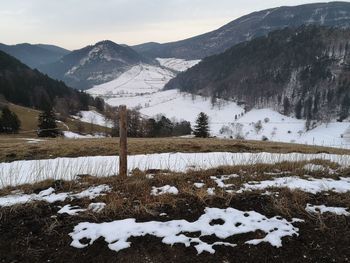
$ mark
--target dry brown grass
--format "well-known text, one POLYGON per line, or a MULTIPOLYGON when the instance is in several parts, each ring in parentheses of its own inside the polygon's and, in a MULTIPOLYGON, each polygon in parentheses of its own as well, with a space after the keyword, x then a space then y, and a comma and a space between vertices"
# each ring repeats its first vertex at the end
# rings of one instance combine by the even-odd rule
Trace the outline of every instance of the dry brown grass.
POLYGON ((274 210, 280 215, 287 218, 292 218, 296 216, 294 215, 299 215, 301 214, 308 215, 306 211, 305 210, 306 205, 309 199, 310 198, 308 194, 304 192, 296 190, 297 191, 292 191, 288 189, 279 189, 278 196, 272 198, 272 202, 274 210))
MULTIPOLYGON (((25 137, 28 138, 34 138, 37 136, 35 131, 38 126, 38 122, 40 111, 31 108, 20 106, 15 104, 9 103, 8 105, 11 111, 15 112, 19 118, 21 122, 21 128, 19 134, 12 136, 5 136, 10 140, 14 140, 17 138, 25 137)), ((89 133, 93 132, 94 133, 110 132, 112 129, 104 127, 98 125, 92 124, 69 118, 67 118, 63 123, 59 123, 58 126, 61 129, 65 131, 69 129, 70 131, 74 132, 78 132, 79 129, 78 126, 86 132, 89 133)))
MULTIPOLYGON (((317 153, 350 154, 350 150, 339 149, 292 144, 255 141, 245 141, 214 139, 196 139, 174 138, 130 138, 128 141, 128 154, 146 154, 172 152, 262 152, 285 153, 295 152, 304 153, 317 153)), ((62 138, 54 139, 46 139, 44 141, 33 144, 26 142, 17 136, 12 137, 6 136, 0 136, 0 162, 11 161, 25 159, 41 159, 61 157, 95 156, 100 155, 105 156, 116 155, 119 151, 119 138, 90 139, 66 139, 62 138)))
MULTIPOLYGON (((245 183, 252 181, 259 181, 266 180, 276 177, 296 175, 301 176, 305 175, 303 168, 306 162, 290 163, 285 162, 278 164, 266 164, 239 166, 228 166, 199 171, 189 171, 185 173, 176 173, 164 171, 152 171, 153 178, 147 177, 147 173, 139 170, 134 170, 132 175, 124 180, 117 176, 101 178, 90 176, 84 176, 74 181, 58 181, 48 180, 31 185, 25 185, 14 188, 8 188, 0 190, 0 196, 8 194, 17 189, 29 194, 39 192, 53 186, 57 192, 78 192, 93 185, 107 184, 114 188, 112 192, 97 198, 94 202, 104 202, 108 205, 100 215, 93 215, 105 218, 124 218, 131 215, 139 217, 158 216, 165 206, 172 209, 180 209, 184 204, 193 202, 204 206, 210 206, 213 199, 220 199, 223 207, 229 206, 234 200, 248 198, 251 194, 260 196, 261 192, 257 191, 253 193, 246 192, 241 194, 234 193, 230 194, 216 184, 212 176, 219 178, 223 175, 237 174, 241 176, 227 180, 224 184, 234 184, 230 189, 238 190, 245 183), (177 187, 180 195, 169 195, 151 196, 152 186, 159 187, 169 185, 177 187), (193 185, 197 182, 203 182, 205 187, 198 189, 193 185), (215 188, 215 196, 208 195, 207 188, 215 188)), ((322 228, 322 217, 316 217, 305 212, 306 203, 319 204, 329 204, 335 206, 341 206, 350 207, 350 195, 339 194, 321 195, 314 196, 300 191, 292 191, 288 189, 270 189, 279 194, 264 197, 270 200, 270 208, 277 214, 291 219, 297 215, 311 218, 319 222, 320 228, 322 228)), ((86 208, 90 200, 81 200, 76 203, 86 208)), ((314 163, 336 167, 333 163, 318 161, 314 163)), ((336 175, 323 173, 322 177, 333 177, 336 175)))

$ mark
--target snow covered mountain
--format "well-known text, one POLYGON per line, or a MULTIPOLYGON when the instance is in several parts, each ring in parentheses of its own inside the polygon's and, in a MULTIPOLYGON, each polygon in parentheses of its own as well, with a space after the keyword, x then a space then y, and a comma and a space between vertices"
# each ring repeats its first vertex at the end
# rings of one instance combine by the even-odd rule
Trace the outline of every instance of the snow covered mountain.
POLYGON ((153 57, 172 57, 188 59, 200 59, 214 54, 218 54, 235 45, 241 42, 248 41, 254 38, 268 34, 269 32, 287 27, 298 27, 302 25, 321 25, 326 26, 349 27, 350 23, 350 3, 346 2, 331 2, 327 3, 320 3, 303 5, 290 7, 284 6, 252 13, 237 19, 222 27, 214 31, 187 39, 175 42, 162 44, 152 42, 139 45, 132 47, 137 51, 142 54, 153 57))
POLYGON ((75 88, 84 90, 93 86, 110 81, 117 78, 118 76, 132 67, 140 63, 151 64, 157 63, 140 55, 132 49, 126 46, 122 46, 110 41, 102 41, 92 46, 88 46, 82 49, 74 51, 63 57, 58 61, 54 63, 41 66, 40 70, 52 77, 65 81, 69 85, 75 88))

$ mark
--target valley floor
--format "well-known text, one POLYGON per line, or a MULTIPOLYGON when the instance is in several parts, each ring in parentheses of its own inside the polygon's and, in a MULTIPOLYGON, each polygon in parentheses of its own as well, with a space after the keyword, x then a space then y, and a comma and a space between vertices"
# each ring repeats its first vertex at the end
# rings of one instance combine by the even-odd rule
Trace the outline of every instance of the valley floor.
MULTIPOLYGON (((243 105, 239 106, 235 101, 222 99, 215 99, 176 90, 163 90, 167 82, 175 76, 178 72, 185 71, 200 61, 188 61, 171 58, 159 59, 160 66, 153 66, 142 64, 133 67, 114 80, 94 87, 86 92, 94 96, 99 96, 105 99, 106 103, 112 106, 127 105, 129 109, 136 108, 146 117, 156 118, 160 113, 170 119, 189 121, 193 127, 200 111, 206 113, 209 117, 210 135, 222 138, 237 138, 249 140, 267 140, 279 142, 294 143, 344 148, 350 148, 350 122, 346 121, 341 123, 331 120, 327 123, 316 123, 306 129, 306 121, 283 115, 275 110, 269 108, 261 109, 253 109, 246 112, 243 105)), ((97 112, 83 112, 81 120, 89 123, 93 120, 96 125, 111 127, 97 112)))

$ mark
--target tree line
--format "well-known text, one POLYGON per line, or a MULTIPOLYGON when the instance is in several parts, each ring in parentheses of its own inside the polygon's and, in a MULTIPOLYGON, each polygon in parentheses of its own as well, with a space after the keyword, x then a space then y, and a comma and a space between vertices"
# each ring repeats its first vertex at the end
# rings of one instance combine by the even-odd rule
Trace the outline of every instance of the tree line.
MULTIPOLYGON (((160 114, 153 118, 142 116, 138 110, 132 109, 127 111, 127 133, 129 137, 163 137, 182 136, 194 134, 197 137, 206 138, 210 136, 209 123, 209 117, 202 111, 198 116, 193 130, 190 122, 184 120, 178 121, 174 119, 172 120, 161 114, 160 114)), ((56 137, 64 135, 57 125, 58 116, 60 116, 49 103, 47 107, 40 113, 38 122, 37 135, 40 137, 56 137)), ((8 108, 6 105, 1 111, 0 118, 0 133, 14 134, 19 132, 21 123, 17 115, 8 108)), ((119 107, 114 107, 106 106, 105 116, 106 120, 112 121, 113 125, 110 136, 115 137, 119 137, 119 107)))

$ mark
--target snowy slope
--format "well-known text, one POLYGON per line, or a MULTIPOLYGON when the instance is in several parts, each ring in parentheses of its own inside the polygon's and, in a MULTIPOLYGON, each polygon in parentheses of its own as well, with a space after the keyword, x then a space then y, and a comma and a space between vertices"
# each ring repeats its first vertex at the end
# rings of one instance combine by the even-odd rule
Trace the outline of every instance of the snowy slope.
POLYGON ((221 101, 221 105, 211 106, 210 99, 199 96, 194 96, 188 93, 181 93, 176 90, 161 91, 168 81, 176 75, 172 70, 181 71, 187 70, 191 66, 196 64, 200 61, 187 61, 179 59, 158 59, 163 67, 160 67, 141 64, 132 68, 113 81, 96 86, 88 90, 88 93, 95 96, 101 96, 105 99, 107 103, 113 106, 124 104, 131 108, 137 107, 141 113, 150 117, 160 114, 163 114, 169 118, 173 118, 190 121, 193 125, 198 114, 203 111, 207 113, 210 117, 212 133, 217 135, 222 125, 213 122, 234 121, 234 115, 243 113, 243 109, 233 102, 229 102, 221 101), (171 68, 169 71, 164 67, 171 68))
POLYGON ((112 127, 112 123, 105 118, 104 115, 101 114, 95 111, 80 111, 78 115, 80 116, 72 116, 77 119, 78 119, 83 122, 89 123, 105 127, 112 127))
POLYGON ((166 68, 179 72, 183 72, 199 63, 202 60, 190 60, 188 61, 183 59, 171 58, 159 58, 155 59, 160 63, 160 65, 166 68))
MULTIPOLYGON (((131 108, 138 108, 141 113, 149 117, 153 117, 159 114, 163 114, 171 119, 184 120, 190 121, 193 127, 196 117, 201 111, 209 115, 211 135, 226 138, 241 138, 253 140, 261 140, 265 138, 272 141, 291 142, 305 144, 350 148, 350 123, 346 122, 342 123, 333 122, 321 125, 306 132, 305 121, 285 116, 271 109, 254 109, 244 114, 243 108, 231 101, 219 100, 213 106, 209 98, 173 90, 162 91, 164 85, 175 76, 174 71, 186 70, 189 66, 194 65, 200 61, 187 61, 179 59, 158 59, 162 67, 140 64, 133 67, 115 80, 96 86, 87 92, 95 96, 102 96, 109 105, 116 106, 124 104, 131 108), (257 130, 256 125, 261 120, 261 128, 257 130)), ((82 119, 90 123, 93 118, 96 124, 105 125, 103 117, 90 112, 82 112, 82 119)))
POLYGON ((111 98, 107 98, 107 103, 114 106, 125 104, 130 108, 138 108, 142 114, 151 117, 159 114, 163 114, 169 118, 174 118, 178 120, 185 120, 190 121, 194 126, 195 120, 200 112, 204 112, 208 114, 211 125, 211 130, 212 134, 218 134, 223 122, 229 121, 233 122, 236 114, 240 114, 245 111, 234 102, 222 101, 221 105, 212 106, 209 98, 207 98, 200 96, 193 96, 192 94, 180 92, 177 90, 169 90, 167 91, 162 91, 150 94, 134 96, 122 96, 111 98))
POLYGON ((135 95, 148 94, 156 92, 162 89, 167 82, 175 76, 175 74, 168 70, 155 66, 148 65, 144 64, 140 64, 133 67, 118 77, 118 78, 106 83, 99 85, 95 86, 91 89, 88 90, 88 93, 105 97, 105 98, 114 97, 126 97, 135 95))
POLYGON ((262 140, 263 136, 269 140, 283 142, 290 142, 303 144, 329 146, 345 148, 350 148, 350 138, 349 134, 350 126, 349 122, 340 123, 335 121, 328 124, 322 124, 306 132, 306 120, 299 120, 295 118, 285 116, 277 112, 270 109, 253 109, 245 114, 232 124, 226 124, 229 128, 225 133, 218 135, 222 137, 227 137, 231 136, 236 137, 237 134, 246 139, 255 140, 262 140), (256 124, 261 120, 261 129, 256 128, 256 124), (237 123, 241 124, 241 128, 238 127, 237 123))

